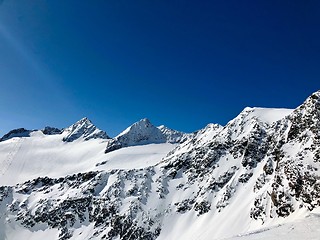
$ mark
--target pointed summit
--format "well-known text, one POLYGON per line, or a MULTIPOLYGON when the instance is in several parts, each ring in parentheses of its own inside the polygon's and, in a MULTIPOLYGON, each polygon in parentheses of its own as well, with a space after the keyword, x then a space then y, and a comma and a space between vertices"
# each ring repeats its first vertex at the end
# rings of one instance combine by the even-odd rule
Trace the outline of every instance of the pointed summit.
POLYGON ((146 118, 139 121, 134 123, 117 136, 112 141, 108 142, 105 152, 110 152, 124 147, 140 145, 148 144, 153 143, 163 143, 167 141, 161 131, 156 127, 146 118))
POLYGON ((163 125, 159 127, 154 126, 147 118, 144 118, 135 123, 130 126, 116 137, 108 142, 105 152, 107 153, 124 147, 140 145, 156 143, 177 143, 181 141, 186 134, 167 128, 163 125))
POLYGON ((105 132, 99 129, 86 117, 84 117, 78 121, 74 124, 64 130, 65 135, 63 139, 64 142, 72 142, 78 139, 82 138, 86 141, 90 139, 94 139, 99 138, 104 139, 108 139, 109 137, 105 132))
POLYGON ((141 132, 142 134, 147 132, 150 131, 155 128, 149 120, 150 119, 145 118, 143 119, 142 119, 137 122, 136 122, 130 126, 128 128, 118 135, 118 136, 125 135, 131 132, 141 132))

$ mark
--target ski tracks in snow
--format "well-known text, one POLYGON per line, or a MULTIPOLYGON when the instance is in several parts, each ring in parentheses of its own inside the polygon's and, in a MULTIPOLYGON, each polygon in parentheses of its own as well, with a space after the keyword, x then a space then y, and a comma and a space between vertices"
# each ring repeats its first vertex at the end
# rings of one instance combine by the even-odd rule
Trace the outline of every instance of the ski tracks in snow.
POLYGON ((21 148, 23 140, 23 138, 17 138, 19 139, 14 139, 15 142, 14 143, 12 150, 8 153, 7 158, 6 156, 2 162, 1 160, 1 166, 2 166, 0 170, 0 176, 6 175, 5 174, 8 170, 12 163, 15 156, 19 151, 21 148))

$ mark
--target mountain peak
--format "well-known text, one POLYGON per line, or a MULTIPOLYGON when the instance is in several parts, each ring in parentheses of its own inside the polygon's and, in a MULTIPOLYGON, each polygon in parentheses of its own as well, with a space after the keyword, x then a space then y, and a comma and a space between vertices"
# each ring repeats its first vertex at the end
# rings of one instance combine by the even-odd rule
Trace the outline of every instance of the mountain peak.
POLYGON ((149 132, 156 128, 150 121, 149 119, 145 118, 142 119, 134 123, 118 135, 117 137, 119 137, 123 135, 131 134, 135 134, 139 133, 143 135, 147 133, 145 132, 149 132))
POLYGON ((146 126, 146 127, 150 125, 153 125, 148 118, 144 118, 138 121, 131 125, 134 126, 146 126))
POLYGON ((140 145, 155 143, 178 143, 184 140, 187 134, 168 128, 163 125, 159 127, 154 126, 148 118, 143 118, 130 126, 116 137, 107 143, 107 146, 105 152, 107 153, 124 147, 140 145))
POLYGON ((105 132, 99 129, 86 117, 84 117, 69 127, 64 130, 64 133, 66 133, 66 136, 64 136, 63 141, 66 142, 72 142, 76 140, 81 138, 85 140, 100 138, 102 139, 106 139, 110 138, 105 132))
POLYGON ((90 119, 86 118, 88 117, 83 117, 83 118, 79 120, 74 124, 72 125, 82 125, 83 124, 88 125, 92 125, 93 124, 90 119))
POLYGON ((148 118, 144 118, 140 120, 137 122, 150 123, 151 123, 149 119, 148 118))
MULTIPOLYGON (((38 131, 33 133, 27 138, 0 143, 0 198, 0 206, 2 214, 0 218, 0 236, 5 236, 9 239, 19 239, 26 233, 30 239, 48 238, 53 239, 93 239, 188 239, 192 240, 225 239, 237 239, 240 235, 247 239, 256 239, 270 229, 278 231, 265 235, 264 240, 291 232, 293 220, 300 224, 301 238, 317 239, 320 208, 320 131, 320 92, 313 94, 299 107, 293 113, 287 109, 245 108, 236 118, 223 127, 216 124, 209 124, 204 128, 190 135, 162 126, 156 127, 148 119, 142 119, 132 125, 115 138, 107 141, 84 141, 99 131, 86 117, 63 131, 59 137, 46 137, 38 131), (103 156, 102 151, 107 144, 106 153, 120 148, 151 143, 171 143, 180 136, 187 141, 179 140, 177 145, 163 144, 128 148, 103 156), (316 221, 312 228, 305 229, 305 224, 301 219, 309 214, 314 214, 316 221), (67 136, 72 140, 77 140, 72 144, 61 144, 61 138, 67 136), (290 228, 273 227, 290 222, 290 228), (20 184, 22 178, 27 181, 20 184), (311 238, 310 231, 315 233, 311 238)), ((22 135, 29 133, 24 128, 10 133, 22 135)), ((58 129, 46 128, 48 133, 60 132, 58 129)))

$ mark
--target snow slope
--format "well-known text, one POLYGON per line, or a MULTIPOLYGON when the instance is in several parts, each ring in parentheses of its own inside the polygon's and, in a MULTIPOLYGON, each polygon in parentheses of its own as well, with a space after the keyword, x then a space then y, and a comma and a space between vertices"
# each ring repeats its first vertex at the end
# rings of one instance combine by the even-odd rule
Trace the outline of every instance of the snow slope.
POLYGON ((269 240, 273 239, 284 240, 299 240, 303 239, 314 240, 318 240, 320 235, 320 227, 319 229, 320 222, 320 218, 319 214, 309 214, 306 218, 295 220, 295 221, 277 225, 272 227, 266 228, 262 228, 256 231, 250 232, 229 238, 222 239, 224 240, 269 240))
POLYGON ((86 139, 85 134, 89 133, 90 124, 80 131, 76 130, 72 141, 62 141, 71 131, 65 130, 48 136, 41 131, 32 131, 28 136, 12 137, 0 142, 0 163, 3 170, 1 181, 13 185, 0 187, 0 239, 18 239, 24 236, 33 239, 45 238, 62 240, 67 239, 160 239, 206 240, 219 239, 278 239, 301 238, 317 239, 320 205, 320 92, 315 92, 296 110, 278 109, 246 108, 238 116, 223 127, 216 124, 210 124, 203 129, 181 138, 176 144, 169 143, 168 139, 177 139, 174 130, 153 126, 148 120, 144 119, 134 124, 114 139, 109 139, 100 136, 86 139), (112 143, 121 147, 104 152, 112 143))
POLYGON ((34 178, 47 176, 57 178, 76 173, 97 170, 101 170, 120 169, 125 168, 130 169, 141 168, 158 163, 170 151, 175 147, 175 144, 166 143, 156 144, 151 144, 143 146, 135 146, 121 149, 113 153, 105 154, 104 151, 107 143, 111 139, 105 139, 105 134, 100 135, 97 139, 96 134, 101 132, 89 122, 89 131, 82 128, 85 124, 82 120, 89 121, 85 118, 66 129, 60 134, 47 135, 40 130, 31 132, 26 136, 19 137, 11 136, 8 140, 0 142, 0 181, 1 185, 14 185, 34 178), (65 139, 70 139, 71 135, 74 141, 65 141, 65 139))

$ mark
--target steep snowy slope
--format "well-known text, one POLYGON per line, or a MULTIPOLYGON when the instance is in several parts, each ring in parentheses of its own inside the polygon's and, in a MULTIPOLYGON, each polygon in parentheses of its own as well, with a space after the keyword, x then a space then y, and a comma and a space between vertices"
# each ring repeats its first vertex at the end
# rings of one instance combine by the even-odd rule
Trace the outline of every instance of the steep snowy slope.
MULTIPOLYGON (((309 237, 317 236, 318 231, 315 227, 319 222, 317 215, 320 209, 320 92, 315 92, 296 110, 276 109, 246 108, 225 126, 210 124, 205 128, 187 137, 176 147, 170 143, 156 144, 148 144, 153 141, 164 141, 161 127, 157 128, 145 120, 129 128, 113 140, 103 139, 78 140, 71 142, 64 142, 60 139, 60 144, 92 144, 98 147, 92 152, 101 151, 97 156, 88 158, 94 166, 86 171, 80 169, 66 176, 39 177, 14 186, 0 187, 0 238, 15 239, 25 235, 33 239, 44 237, 50 239, 156 239, 210 240, 215 239, 268 239, 281 231, 289 231, 294 228, 295 235, 302 236, 305 232, 301 225, 309 226, 309 237), (125 143, 120 149, 104 154, 104 146, 110 142, 125 143), (157 157, 153 159, 152 152, 164 156, 166 151, 169 152, 162 160, 157 157)), ((32 132, 30 137, 14 138, 1 142, 0 146, 7 150, 14 145, 13 141, 36 139, 32 135, 40 132, 32 132)), ((289 234, 284 237, 277 235, 280 239, 288 239, 289 234)), ((58 134, 45 137, 58 137, 58 134)))

